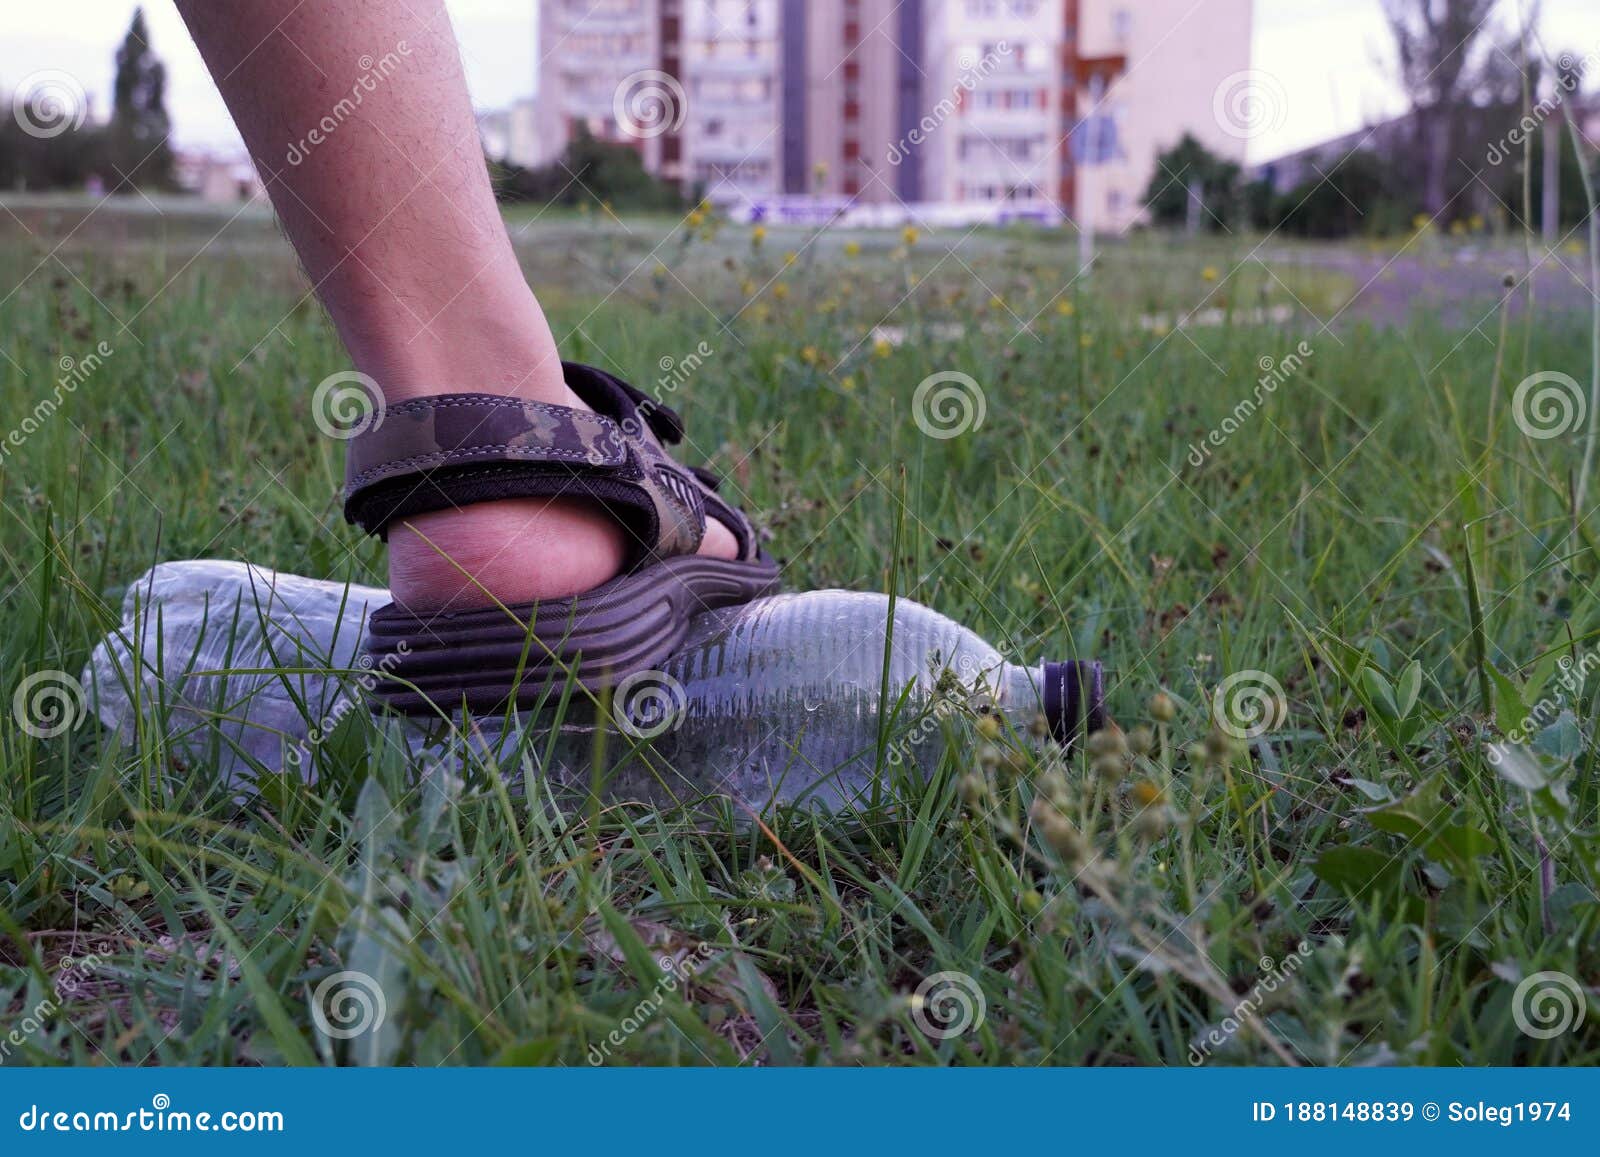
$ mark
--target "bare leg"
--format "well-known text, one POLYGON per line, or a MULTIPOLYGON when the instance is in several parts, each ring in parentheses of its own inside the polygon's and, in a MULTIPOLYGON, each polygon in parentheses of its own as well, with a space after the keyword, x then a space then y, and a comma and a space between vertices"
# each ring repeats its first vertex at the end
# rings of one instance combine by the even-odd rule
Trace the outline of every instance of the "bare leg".
MULTIPOLYGON (((489 183, 456 43, 442 0, 237 0, 176 0, 179 8, 269 188, 275 209, 356 367, 379 383, 388 403, 430 394, 477 390, 581 407, 563 380, 556 345, 544 315, 521 273, 489 183), (318 144, 308 138, 327 117, 336 124, 318 144), (365 76, 360 103, 344 102, 365 76)), ((390 582, 396 599, 414 609, 485 603, 479 584, 507 603, 568 595, 596 587, 619 572, 626 549, 621 529, 594 505, 570 500, 509 500, 414 517, 417 533, 397 525, 390 532, 390 582)), ((727 529, 712 523, 702 552, 733 558, 735 543, 727 529)))

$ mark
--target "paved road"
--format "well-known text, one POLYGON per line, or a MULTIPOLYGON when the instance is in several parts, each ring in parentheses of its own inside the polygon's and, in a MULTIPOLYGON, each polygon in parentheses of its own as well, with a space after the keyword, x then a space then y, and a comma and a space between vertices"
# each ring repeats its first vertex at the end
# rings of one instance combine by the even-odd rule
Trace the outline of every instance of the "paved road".
POLYGON ((1397 254, 1365 252, 1347 247, 1298 248, 1262 256, 1270 267, 1301 265, 1337 273, 1352 279, 1354 296, 1341 307, 1336 322, 1363 320, 1400 326, 1421 316, 1432 316, 1451 326, 1471 326, 1495 321, 1502 302, 1509 298, 1513 317, 1526 310, 1530 281, 1538 314, 1588 312, 1597 300, 1588 283, 1588 251, 1562 247, 1553 252, 1535 251, 1533 275, 1527 278, 1528 257, 1519 247, 1422 244, 1409 247, 1397 254), (1509 273, 1517 280, 1514 288, 1506 289, 1505 280, 1509 273))

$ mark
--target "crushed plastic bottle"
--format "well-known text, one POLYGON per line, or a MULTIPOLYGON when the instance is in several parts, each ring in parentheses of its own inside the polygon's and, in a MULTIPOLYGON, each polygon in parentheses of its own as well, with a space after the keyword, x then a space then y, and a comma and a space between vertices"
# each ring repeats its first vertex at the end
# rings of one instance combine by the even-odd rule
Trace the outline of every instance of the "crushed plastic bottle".
MULTIPOLYGON (((826 590, 776 596, 697 617, 679 650, 657 669, 626 677, 597 704, 576 695, 556 721, 541 713, 456 720, 415 718, 396 723, 408 747, 422 759, 462 761, 492 751, 499 764, 543 775, 553 784, 585 790, 598 782, 605 797, 671 803, 724 794, 756 810, 771 802, 838 808, 884 790, 898 772, 926 773, 941 757, 949 717, 999 714, 1020 735, 1038 735, 1040 720, 1061 744, 1101 726, 1103 691, 1098 663, 1014 664, 979 636, 925 606, 881 595, 826 590), (605 731, 605 773, 594 775, 599 732, 605 731)), ((190 767, 211 767, 228 786, 241 786, 261 771, 312 774, 315 749, 352 710, 366 711, 365 695, 385 673, 373 669, 360 646, 367 617, 389 599, 382 589, 296 577, 236 562, 199 561, 160 564, 127 588, 122 625, 98 645, 83 676, 101 721, 131 740, 153 718, 190 767)))

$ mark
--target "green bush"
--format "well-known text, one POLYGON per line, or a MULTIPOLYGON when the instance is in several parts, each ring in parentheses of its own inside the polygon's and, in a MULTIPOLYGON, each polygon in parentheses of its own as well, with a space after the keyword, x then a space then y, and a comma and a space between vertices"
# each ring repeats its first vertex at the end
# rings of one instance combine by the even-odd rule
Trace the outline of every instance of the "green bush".
POLYGON ((637 151, 628 145, 598 140, 582 127, 557 162, 533 169, 491 161, 491 170, 502 201, 565 205, 604 202, 618 210, 651 211, 682 210, 686 201, 676 186, 647 172, 637 151))

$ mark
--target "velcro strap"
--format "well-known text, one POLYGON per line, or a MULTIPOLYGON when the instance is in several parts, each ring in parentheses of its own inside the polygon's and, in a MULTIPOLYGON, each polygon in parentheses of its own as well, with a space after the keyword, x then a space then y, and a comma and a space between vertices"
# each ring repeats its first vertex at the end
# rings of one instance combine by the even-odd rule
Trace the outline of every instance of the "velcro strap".
POLYGON ((359 434, 348 446, 346 470, 346 497, 390 480, 440 469, 494 463, 543 463, 604 470, 625 465, 628 449, 621 429, 609 417, 567 407, 486 394, 450 394, 420 399, 385 408, 371 426, 359 434))
POLYGON ((682 419, 674 410, 661 404, 654 398, 619 378, 595 367, 573 362, 562 363, 568 385, 588 403, 599 409, 614 413, 628 413, 630 408, 643 417, 648 428, 661 443, 671 445, 681 442, 685 433, 682 419), (626 399, 629 406, 619 407, 615 401, 606 402, 594 396, 596 392, 626 399))

